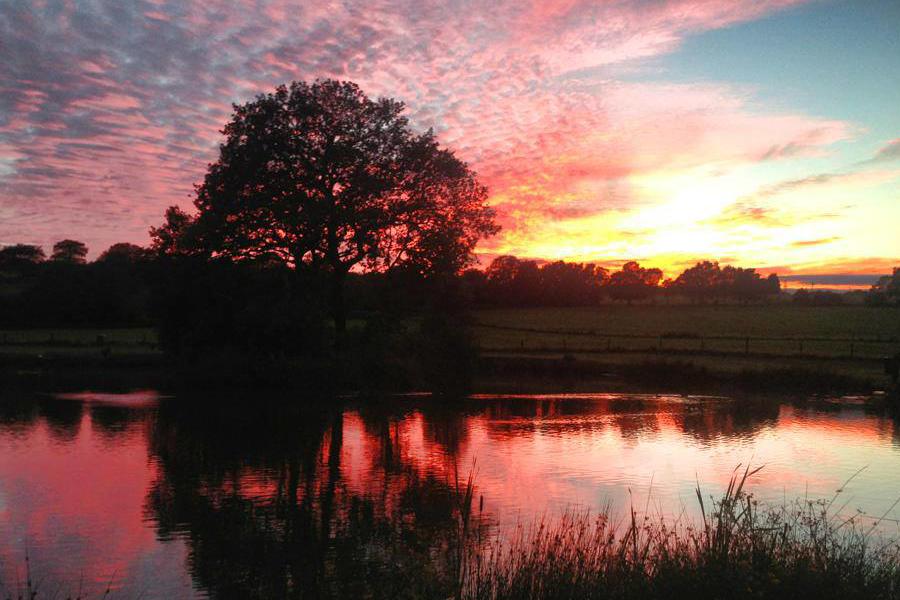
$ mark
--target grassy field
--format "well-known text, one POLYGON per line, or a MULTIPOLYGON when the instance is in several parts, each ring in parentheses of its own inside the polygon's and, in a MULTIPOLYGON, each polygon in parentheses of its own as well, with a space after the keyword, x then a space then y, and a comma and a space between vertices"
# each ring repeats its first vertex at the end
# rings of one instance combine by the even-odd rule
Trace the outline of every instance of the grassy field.
MULTIPOLYGON (((596 372, 623 371, 648 362, 670 361, 729 376, 751 371, 760 372, 793 371, 837 375, 861 382, 861 388, 884 388, 888 382, 880 359, 900 351, 900 309, 860 307, 732 306, 606 306, 591 308, 554 308, 479 310, 473 316, 473 332, 483 356, 515 361, 519 357, 557 361, 566 354, 581 364, 597 364, 596 372)), ((69 360, 108 358, 159 360, 157 332, 148 328, 108 330, 76 329, 0 331, 0 358, 7 357, 11 360, 59 358, 69 360)))
POLYGON ((473 331, 484 356, 506 357, 525 356, 558 360, 565 353, 581 363, 602 363, 614 371, 647 362, 672 361, 726 375, 744 372, 777 372, 820 373, 850 378, 860 382, 861 388, 883 388, 888 382, 883 370, 882 358, 900 351, 900 310, 862 307, 800 307, 788 305, 761 306, 606 306, 591 308, 547 308, 476 311, 473 331))
POLYGON ((34 361, 57 360, 94 362, 111 358, 133 361, 157 360, 161 355, 158 345, 158 338, 155 330, 151 328, 128 328, 126 329, 56 329, 6 330, 0 331, 0 363, 10 362, 18 364, 22 361, 34 361))
POLYGON ((860 306, 816 307, 801 307, 790 305, 754 305, 750 306, 724 305, 695 306, 691 305, 658 305, 638 306, 612 305, 587 308, 531 308, 476 311, 475 318, 481 322, 499 325, 573 331, 590 329, 609 333, 663 335, 672 333, 710 336, 723 335, 772 337, 889 338, 900 341, 900 308, 873 308, 860 306))
POLYGON ((592 308, 552 308, 478 311, 475 316, 477 336, 483 348, 493 350, 565 350, 591 352, 609 350, 633 351, 652 350, 683 351, 693 353, 739 353, 760 355, 877 358, 900 351, 900 310, 860 307, 798 307, 787 305, 769 306, 607 306, 592 308))

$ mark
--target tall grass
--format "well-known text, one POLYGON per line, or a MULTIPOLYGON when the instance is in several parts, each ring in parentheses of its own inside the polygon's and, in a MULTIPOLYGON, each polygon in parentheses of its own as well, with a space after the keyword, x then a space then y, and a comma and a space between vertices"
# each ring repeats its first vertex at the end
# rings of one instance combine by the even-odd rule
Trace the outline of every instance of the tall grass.
POLYGON ((529 527, 519 527, 510 539, 496 539, 486 545, 471 543, 457 597, 468 600, 622 598, 756 598, 875 599, 900 597, 900 545, 877 534, 878 522, 866 525, 859 516, 846 518, 835 507, 835 502, 800 500, 779 506, 763 506, 746 489, 747 480, 759 470, 736 470, 723 496, 712 503, 705 500, 698 486, 696 492, 702 518, 693 522, 638 515, 632 508, 625 522, 614 520, 608 510, 592 517, 587 513, 569 511, 555 522, 540 521, 529 527))

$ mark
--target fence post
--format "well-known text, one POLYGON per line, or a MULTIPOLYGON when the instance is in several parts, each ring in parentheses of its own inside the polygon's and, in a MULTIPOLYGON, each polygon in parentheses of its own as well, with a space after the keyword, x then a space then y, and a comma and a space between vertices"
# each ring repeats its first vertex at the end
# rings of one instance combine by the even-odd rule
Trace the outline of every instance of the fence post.
POLYGON ((850 357, 853 358, 855 354, 855 343, 853 342, 851 342, 850 347, 850 357))
POLYGON ((802 338, 799 342, 799 353, 802 355, 804 352, 804 344, 802 338))
POLYGON ((607 338, 607 352, 610 352, 611 350, 611 338, 607 338))
POLYGON ((701 352, 704 351, 705 351, 705 338, 701 337, 700 340, 700 348, 701 352))
POLYGON ((663 337, 660 335, 658 338, 658 351, 660 351, 662 350, 663 342, 663 337))
POLYGON ((745 354, 749 354, 749 349, 750 339, 748 336, 745 340, 745 354))

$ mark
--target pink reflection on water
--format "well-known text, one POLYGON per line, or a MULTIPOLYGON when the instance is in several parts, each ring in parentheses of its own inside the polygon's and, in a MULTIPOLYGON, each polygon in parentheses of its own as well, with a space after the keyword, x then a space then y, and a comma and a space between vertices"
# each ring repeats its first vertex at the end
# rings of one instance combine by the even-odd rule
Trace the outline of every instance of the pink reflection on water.
POLYGON ((42 418, 22 436, 0 435, 0 536, 5 541, 0 547, 0 580, 9 592, 16 593, 16 581, 25 582, 25 554, 29 554, 33 579, 49 594, 56 590, 64 597, 81 589, 84 597, 99 597, 109 584, 120 597, 188 597, 192 595, 190 579, 183 568, 188 550, 182 541, 158 542, 152 527, 145 523, 144 506, 147 489, 157 473, 155 465, 148 460, 144 420, 132 422, 116 433, 114 446, 106 434, 99 431, 89 411, 84 410, 77 422, 70 424, 76 435, 62 436, 42 418), (160 572, 168 573, 164 581, 153 576, 160 572))
MULTIPOLYGON (((512 524, 572 508, 596 510, 609 505, 619 515, 633 506, 670 517, 683 513, 698 516, 695 487, 699 484, 705 495, 720 496, 739 464, 765 467, 752 479, 751 492, 764 501, 778 503, 797 498, 829 498, 841 489, 841 503, 850 513, 857 509, 880 517, 900 494, 900 484, 895 475, 900 462, 894 423, 851 408, 828 414, 785 405, 772 407, 750 419, 721 399, 645 397, 622 409, 619 396, 605 395, 590 398, 589 408, 568 409, 567 402, 585 397, 519 398, 521 406, 485 397, 474 399, 482 404, 455 428, 465 433, 448 446, 425 411, 416 409, 392 423, 385 431, 373 432, 359 413, 347 412, 343 422, 342 474, 349 489, 361 496, 391 487, 384 463, 386 451, 417 473, 453 484, 457 472, 463 480, 475 464, 477 493, 484 496, 485 509, 502 523, 512 524), (862 467, 863 471, 846 487, 843 483, 862 467)), ((900 510, 894 508, 887 517, 900 519, 900 510)))

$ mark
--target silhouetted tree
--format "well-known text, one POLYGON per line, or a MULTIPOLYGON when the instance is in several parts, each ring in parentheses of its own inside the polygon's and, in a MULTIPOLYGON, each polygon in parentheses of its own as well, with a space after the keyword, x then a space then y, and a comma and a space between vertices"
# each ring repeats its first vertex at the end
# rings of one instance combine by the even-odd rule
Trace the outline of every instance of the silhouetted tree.
POLYGON ((608 280, 609 276, 607 270, 592 264, 570 263, 558 261, 542 265, 540 271, 541 286, 546 304, 557 306, 581 306, 596 303, 599 299, 602 292, 602 287, 608 280))
POLYGON ((795 292, 792 299, 793 303, 801 305, 814 306, 834 306, 843 304, 844 300, 841 294, 831 291, 824 290, 812 291, 805 289, 800 289, 795 292))
POLYGON ((665 284, 668 289, 682 294, 696 301, 718 300, 728 298, 744 302, 755 301, 780 292, 780 283, 776 274, 772 274, 765 279, 754 269, 729 266, 721 267, 718 262, 702 261, 687 269, 674 280, 665 284))
POLYGON ((870 289, 866 296, 866 304, 873 305, 900 304, 900 267, 896 267, 891 275, 882 276, 870 289))
POLYGON ((32 274, 36 270, 37 266, 45 260, 45 255, 43 250, 40 246, 25 244, 16 244, 0 248, 0 273, 12 276, 24 276, 32 274))
POLYGON ((492 300, 497 303, 507 305, 534 305, 539 303, 541 292, 540 271, 536 261, 521 259, 514 256, 504 255, 494 259, 485 271, 488 293, 492 300))
POLYGON ((682 272, 671 284, 669 288, 675 290, 696 301, 710 300, 721 292, 717 289, 723 284, 723 274, 718 262, 702 261, 682 272))
POLYGON ((629 261, 622 266, 621 270, 611 275, 608 286, 611 297, 616 300, 623 300, 630 304, 634 301, 643 300, 652 296, 657 290, 662 277, 662 271, 657 268, 644 268, 634 261, 629 261))
POLYGON ((723 278, 727 294, 742 302, 758 301, 768 296, 777 295, 780 291, 780 282, 776 274, 770 274, 767 278, 763 278, 755 269, 726 266, 723 270, 723 278))
POLYGON ((177 206, 171 206, 166 210, 164 223, 158 227, 151 227, 150 231, 151 243, 150 250, 160 256, 177 256, 191 254, 196 250, 196 240, 191 238, 191 226, 194 221, 192 216, 188 214, 177 206))
POLYGON ((51 260, 58 263, 77 264, 85 264, 88 251, 87 247, 83 242, 69 239, 57 242, 53 247, 53 251, 51 255, 51 260))
POLYGON ((151 256, 151 251, 146 248, 130 243, 116 243, 111 246, 97 258, 96 263, 105 264, 134 265, 149 260, 151 256))
MULTIPOLYGON (((403 113, 404 104, 392 99, 370 100, 354 83, 320 79, 312 84, 297 81, 235 108, 231 121, 226 125, 218 161, 210 165, 204 181, 197 189, 194 243, 209 253, 238 260, 272 257, 297 268, 305 266, 328 276, 335 329, 341 334, 345 329, 344 283, 351 268, 380 271, 410 265, 424 274, 458 271, 470 263, 476 241, 497 231, 492 210, 485 204, 487 192, 467 165, 448 150, 440 147, 432 132, 413 134, 403 113)), ((166 248, 165 238, 173 221, 167 216, 167 224, 155 232, 154 246, 166 248)))

